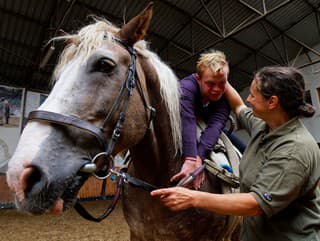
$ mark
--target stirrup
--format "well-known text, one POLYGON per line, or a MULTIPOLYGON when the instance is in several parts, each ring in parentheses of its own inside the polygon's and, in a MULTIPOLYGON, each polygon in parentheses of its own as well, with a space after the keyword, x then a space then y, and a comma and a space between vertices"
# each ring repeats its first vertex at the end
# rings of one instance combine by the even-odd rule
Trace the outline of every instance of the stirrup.
POLYGON ((208 171, 222 180, 227 183, 234 188, 238 188, 240 186, 239 177, 230 172, 223 168, 218 166, 215 162, 211 160, 205 159, 204 161, 206 164, 206 168, 208 171))

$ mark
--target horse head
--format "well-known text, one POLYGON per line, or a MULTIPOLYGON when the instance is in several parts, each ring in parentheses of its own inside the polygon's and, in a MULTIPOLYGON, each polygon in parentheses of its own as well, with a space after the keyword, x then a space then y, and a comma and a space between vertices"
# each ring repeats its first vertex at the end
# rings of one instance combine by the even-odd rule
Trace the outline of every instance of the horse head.
MULTIPOLYGON (((99 153, 104 152, 108 156, 114 155, 120 151, 134 146, 143 139, 148 128, 151 116, 146 79, 155 74, 150 70, 143 69, 141 60, 136 60, 137 50, 139 56, 143 54, 141 49, 145 49, 145 42, 140 40, 144 37, 151 19, 152 11, 152 3, 143 12, 134 18, 120 29, 104 21, 98 21, 81 29, 77 34, 60 37, 62 39, 67 40, 68 44, 61 55, 55 71, 55 84, 49 96, 36 112, 31 114, 22 134, 16 150, 9 163, 7 178, 9 186, 16 194, 16 202, 18 207, 23 210, 35 214, 41 214, 52 211, 59 212, 68 208, 74 201, 77 193, 89 174, 84 173, 79 170, 99 153)), ((99 169, 103 167, 103 158, 98 158, 96 165, 99 169)))

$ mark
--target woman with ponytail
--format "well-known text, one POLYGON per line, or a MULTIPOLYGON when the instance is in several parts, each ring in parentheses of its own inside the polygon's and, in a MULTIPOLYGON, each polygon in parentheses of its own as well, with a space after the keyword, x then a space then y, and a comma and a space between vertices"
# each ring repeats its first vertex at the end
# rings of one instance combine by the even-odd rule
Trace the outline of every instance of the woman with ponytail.
POLYGON ((297 69, 290 67, 264 67, 256 73, 252 82, 247 100, 251 107, 250 109, 245 105, 240 96, 229 84, 225 95, 241 126, 247 130, 251 137, 250 141, 240 163, 240 193, 230 194, 214 194, 180 188, 174 188, 162 189, 152 192, 152 196, 159 196, 165 205, 176 211, 192 207, 207 209, 222 214, 244 216, 241 234, 241 241, 250 241, 254 240, 265 241, 274 240, 278 241, 303 240, 313 241, 320 240, 320 192, 317 184, 320 178, 320 151, 316 141, 300 121, 300 117, 310 117, 315 114, 315 109, 304 101, 305 85, 303 76, 297 69))

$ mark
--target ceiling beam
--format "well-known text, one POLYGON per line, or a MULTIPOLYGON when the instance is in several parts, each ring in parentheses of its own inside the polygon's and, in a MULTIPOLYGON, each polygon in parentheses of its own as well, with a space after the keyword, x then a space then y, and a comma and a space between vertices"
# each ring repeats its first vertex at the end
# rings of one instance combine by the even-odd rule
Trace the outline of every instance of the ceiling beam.
MULTIPOLYGON (((153 36, 160 39, 165 42, 164 43, 163 46, 171 45, 184 52, 189 54, 193 51, 192 50, 176 42, 169 39, 164 36, 160 35, 159 34, 154 32, 149 29, 148 30, 147 35, 153 36)), ((117 16, 110 14, 104 12, 99 9, 97 9, 81 1, 82 2, 76 2, 76 5, 78 5, 92 12, 95 12, 102 16, 106 17, 107 18, 111 21, 115 21, 119 23, 123 23, 123 19, 117 16)), ((161 54, 166 47, 164 47, 164 48, 157 51, 157 52, 160 56, 161 54)))
MULTIPOLYGON (((227 34, 230 35, 234 35, 234 34, 239 32, 257 22, 263 19, 267 16, 280 9, 292 2, 296 0, 287 0, 274 7, 273 9, 269 10, 262 15, 258 16, 258 17, 251 20, 252 21, 246 20, 250 18, 248 18, 243 22, 241 23, 231 31, 227 34)), ((239 3, 243 3, 241 2, 239 1, 239 3)), ((247 5, 244 6, 248 7, 247 5)), ((252 10, 251 7, 250 10, 252 10)))
MULTIPOLYGON (((243 47, 248 49, 253 53, 255 53, 260 56, 272 63, 278 65, 276 64, 281 64, 278 61, 267 55, 266 55, 260 51, 255 49, 244 43, 234 38, 232 38, 230 39, 243 47)), ((248 55, 246 58, 242 58, 244 59, 240 62, 243 62, 243 60, 248 59, 251 55, 252 54, 248 55)), ((235 66, 238 64, 233 65, 235 66)))
POLYGON ((291 64, 292 67, 295 66, 295 63, 301 54, 304 48, 302 47, 301 46, 297 54, 296 55, 296 56, 293 60, 291 64))
POLYGON ((318 3, 318 7, 313 6, 313 4, 311 4, 308 0, 304 0, 304 2, 308 4, 309 7, 313 9, 316 19, 317 28, 319 36, 320 36, 320 24, 319 13, 319 9, 320 3, 318 3))
POLYGON ((223 36, 217 33, 217 32, 207 25, 202 23, 202 22, 194 18, 193 17, 192 22, 193 22, 197 24, 203 28, 219 38, 224 38, 223 36))
MULTIPOLYGON (((191 21, 196 21, 197 23, 201 23, 202 26, 206 26, 212 30, 210 31, 214 31, 215 33, 215 35, 220 36, 218 37, 223 38, 223 36, 222 35, 218 33, 219 31, 219 29, 217 27, 218 32, 217 31, 212 29, 209 25, 202 21, 194 17, 197 16, 202 10, 202 6, 192 15, 188 12, 181 9, 171 3, 170 1, 166 0, 162 0, 160 1, 176 11, 181 13, 181 14, 189 17, 189 21, 179 29, 177 34, 176 32, 172 37, 173 37, 179 34, 186 26, 190 24, 191 21)), ((213 0, 206 0, 205 2, 202 0, 201 0, 201 4, 202 3, 206 6, 208 3, 212 1, 213 0)), ((206 8, 205 9, 206 11, 206 8)))
POLYGON ((239 2, 243 5, 244 5, 248 8, 255 12, 259 15, 263 16, 264 13, 265 15, 266 11, 262 12, 252 6, 246 2, 242 0, 238 0, 238 2, 239 2))
POLYGON ((315 6, 307 0, 303 0, 307 5, 315 11, 318 11, 320 4, 319 2, 317 7, 315 6))
POLYGON ((222 31, 217 23, 209 10, 206 5, 206 3, 204 3, 204 0, 200 0, 201 2, 201 4, 205 10, 210 19, 213 24, 217 29, 219 33, 218 35, 222 36, 223 38, 224 36, 224 35, 223 31, 222 31))
MULTIPOLYGON (((317 55, 320 56, 320 53, 314 49, 307 45, 301 41, 291 36, 286 33, 288 31, 294 26, 301 22, 305 17, 302 18, 302 19, 293 25, 291 26, 287 29, 283 31, 277 26, 268 20, 266 18, 265 20, 267 23, 279 32, 280 32, 280 36, 282 34, 288 38, 289 39, 295 42, 299 45, 300 45, 317 55)), ((310 16, 310 14, 309 14, 306 16, 310 16)), ((319 6, 317 10, 318 10, 320 6, 319 6)))
MULTIPOLYGON (((288 31, 294 27, 302 21, 308 17, 312 14, 314 13, 312 12, 311 12, 300 18, 297 22, 293 24, 289 27, 283 31, 283 32, 287 32, 288 31)), ((270 43, 270 41, 267 42, 263 44, 258 48, 255 50, 260 50, 266 46, 266 45, 270 43)), ((250 56, 248 56, 244 58, 237 62, 239 63, 235 64, 236 65, 240 64, 248 58, 250 56)), ((283 39, 284 36, 283 33, 281 31, 278 35, 273 37, 275 39, 279 37, 280 35, 283 39)), ((319 9, 320 5, 319 6, 317 9, 319 9)), ((285 43, 285 40, 282 41, 285 43)), ((288 57, 287 58, 288 60, 288 57)))
MULTIPOLYGON (((73 7, 76 1, 77 0, 72 0, 72 2, 70 3, 69 4, 64 12, 64 13, 59 20, 59 21, 56 27, 55 26, 55 30, 54 33, 52 37, 56 37, 58 32, 63 25, 66 19, 73 7)), ((70 0, 68 1, 69 3, 70 1, 70 0)), ((57 11, 59 11, 58 9, 57 11)))
MULTIPOLYGON (((41 38, 44 44, 46 38, 48 37, 49 39, 56 36, 59 30, 60 30, 64 23, 66 18, 70 12, 76 0, 71 0, 73 1, 67 1, 69 2, 66 8, 67 9, 62 9, 62 5, 60 1, 55 1, 52 6, 52 10, 48 19, 46 22, 45 27, 42 29, 41 34, 41 38), (58 13, 62 12, 63 14, 57 18, 58 14, 58 13), (57 23, 57 25, 53 26, 53 32, 52 29, 52 24, 54 24, 57 23), (52 31, 48 32, 49 28, 52 31)), ((40 67, 44 68, 41 66, 41 62, 46 58, 46 52, 44 52, 49 50, 51 46, 46 46, 40 45, 36 52, 39 53, 35 56, 34 61, 36 64, 35 68, 30 69, 30 73, 27 75, 30 76, 30 84, 27 88, 38 88, 38 86, 44 85, 48 84, 48 80, 44 83, 38 83, 38 81, 33 77, 41 71, 42 72, 44 71, 40 69, 40 67)))
POLYGON ((277 44, 273 38, 265 25, 263 21, 262 20, 261 24, 264 30, 273 46, 275 50, 279 56, 283 63, 284 64, 288 64, 285 59, 282 55, 282 54, 277 44))
MULTIPOLYGON (((161 41, 164 41, 166 45, 173 46, 183 52, 189 55, 190 54, 192 54, 192 49, 190 49, 186 47, 176 43, 177 42, 172 41, 169 39, 163 36, 151 31, 148 31, 146 35, 153 36, 156 38, 161 39, 161 41)), ((163 52, 163 50, 158 50, 160 51, 157 51, 160 56, 163 52)))
POLYGON ((178 66, 189 60, 195 56, 200 54, 201 53, 205 50, 209 49, 226 40, 227 39, 228 39, 240 32, 248 28, 256 23, 261 20, 265 18, 269 15, 273 13, 282 8, 291 2, 296 0, 293 0, 291 1, 289 0, 287 1, 286 1, 269 11, 263 15, 258 17, 239 28, 231 33, 227 34, 228 35, 224 38, 218 40, 196 52, 194 54, 187 57, 182 60, 175 65, 176 66, 178 66))
POLYGON ((297 68, 300 69, 310 66, 315 64, 320 63, 320 59, 316 60, 315 60, 311 62, 298 66, 297 68))
POLYGON ((290 59, 289 61, 289 57, 288 50, 287 41, 283 34, 282 33, 281 38, 283 47, 286 61, 286 63, 289 63, 290 59))
POLYGON ((283 32, 274 24, 269 21, 266 22, 269 24, 275 29, 281 33, 286 37, 294 42, 295 42, 300 45, 307 49, 311 52, 319 56, 320 58, 320 52, 319 52, 313 48, 309 46, 303 42, 294 37, 291 36, 285 32, 283 32))
MULTIPOLYGON (((192 23, 194 22, 198 24, 203 27, 205 26, 210 29, 212 29, 209 31, 220 38, 224 37, 222 35, 218 33, 205 23, 194 17, 196 16, 202 11, 202 7, 200 5, 200 8, 192 15, 185 11, 177 7, 168 1, 164 0, 162 0, 160 1, 176 11, 180 12, 182 15, 190 17, 188 18, 190 19, 183 24, 182 24, 180 28, 172 35, 170 39, 174 38, 174 37, 179 35, 187 26, 191 25, 192 28, 192 23)), ((166 49, 169 44, 170 40, 164 44, 165 47, 159 51, 159 55, 160 54, 166 49)), ((207 4, 213 0, 208 0, 205 2, 202 3, 207 4)), ((191 41, 193 41, 193 36, 191 33, 191 41)), ((193 50, 192 48, 192 52, 194 52, 193 50)))

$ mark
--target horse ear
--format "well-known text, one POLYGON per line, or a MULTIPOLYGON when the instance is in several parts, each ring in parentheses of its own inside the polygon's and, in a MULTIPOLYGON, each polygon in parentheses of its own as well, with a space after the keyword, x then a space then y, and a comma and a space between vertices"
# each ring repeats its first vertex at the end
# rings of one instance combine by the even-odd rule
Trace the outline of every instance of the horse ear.
POLYGON ((138 15, 136 16, 132 19, 120 29, 120 31, 116 34, 120 39, 125 41, 128 45, 133 46, 136 42, 140 40, 144 37, 146 33, 151 20, 153 7, 154 3, 150 2, 146 8, 138 15))

